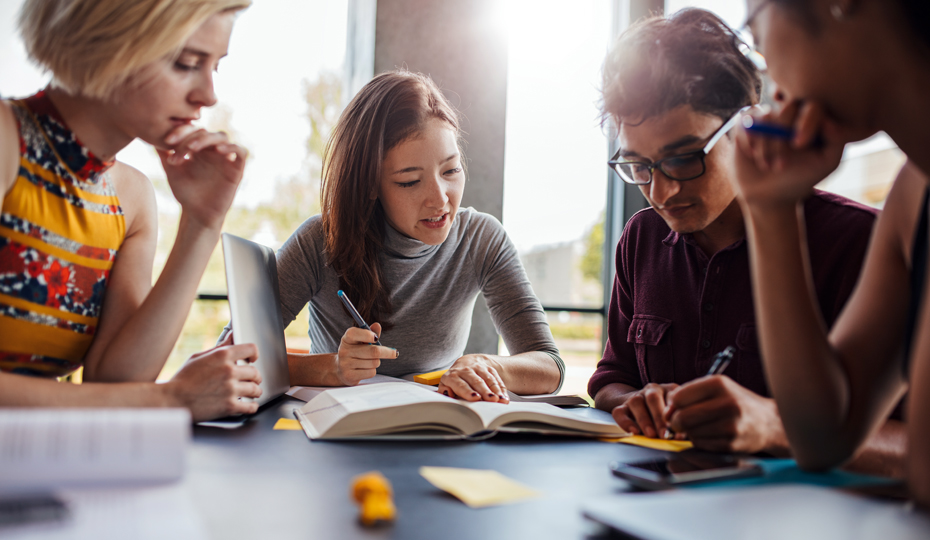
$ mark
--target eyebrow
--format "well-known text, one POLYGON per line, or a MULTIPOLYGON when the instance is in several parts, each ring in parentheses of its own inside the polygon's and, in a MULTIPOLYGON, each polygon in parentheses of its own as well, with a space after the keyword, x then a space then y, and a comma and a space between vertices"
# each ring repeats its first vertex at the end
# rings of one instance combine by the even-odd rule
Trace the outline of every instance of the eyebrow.
POLYGON ((664 146, 660 150, 661 153, 665 153, 671 151, 679 149, 685 146, 688 146, 701 141, 698 137, 690 134, 685 136, 684 136, 675 141, 664 146))
MULTIPOLYGON (((664 146, 659 151, 661 155, 701 141, 703 140, 691 134, 682 137, 664 146)), ((635 157, 636 158, 643 158, 643 156, 634 151, 621 149, 620 155, 625 158, 635 157)))
POLYGON ((200 50, 188 48, 183 48, 180 54, 189 54, 201 57, 208 57, 209 53, 200 50))
MULTIPOLYGON (((391 175, 420 171, 422 171, 423 167, 416 166, 412 166, 392 172, 391 175)), ((442 165, 455 158, 460 154, 454 153, 443 160, 441 163, 442 165)))
MULTIPOLYGON (((207 58, 211 56, 211 54, 205 51, 189 48, 183 48, 180 54, 189 54, 197 56, 201 58, 207 58)), ((226 57, 229 53, 226 53, 219 57, 221 59, 226 57)))

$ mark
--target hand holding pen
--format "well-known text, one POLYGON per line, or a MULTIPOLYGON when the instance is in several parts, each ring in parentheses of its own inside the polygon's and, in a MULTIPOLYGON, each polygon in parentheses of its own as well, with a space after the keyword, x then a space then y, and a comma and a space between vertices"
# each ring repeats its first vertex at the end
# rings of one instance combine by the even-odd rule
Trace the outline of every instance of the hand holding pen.
POLYGON ((794 101, 776 110, 745 115, 735 133, 735 173, 733 177, 742 202, 751 205, 758 203, 770 208, 774 206, 791 207, 810 195, 815 185, 835 169, 840 161, 848 134, 842 134, 839 126, 818 103, 794 101))
MULTIPOLYGON (((363 319, 355 307, 342 290, 338 290, 337 294, 344 305, 346 309, 353 318, 358 326, 363 329, 371 331, 371 328, 363 319)), ((376 345, 381 346, 379 335, 376 335, 373 343, 376 345)))
MULTIPOLYGON (((728 346, 714 357, 713 363, 708 371, 706 376, 710 376, 719 375, 723 373, 729 365, 735 353, 735 348, 732 346, 728 346)), ((665 439, 671 439, 676 436, 675 432, 670 427, 666 427, 662 437, 665 439)))
POLYGON ((370 326, 365 322, 341 289, 338 294, 344 305, 359 327, 352 327, 347 329, 341 340, 338 352, 335 356, 335 364, 336 374, 340 383, 349 386, 356 385, 361 381, 375 376, 381 364, 381 359, 394 359, 399 357, 399 352, 395 349, 383 346, 380 342, 381 327, 379 323, 374 323, 370 326))

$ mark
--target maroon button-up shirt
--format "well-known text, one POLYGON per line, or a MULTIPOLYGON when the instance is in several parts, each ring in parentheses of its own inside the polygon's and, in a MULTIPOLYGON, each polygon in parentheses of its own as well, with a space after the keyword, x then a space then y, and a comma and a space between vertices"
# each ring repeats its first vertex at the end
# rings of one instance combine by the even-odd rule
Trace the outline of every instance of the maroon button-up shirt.
MULTIPOLYGON (((757 344, 748 251, 745 238, 708 258, 690 235, 674 233, 653 209, 648 208, 632 216, 621 236, 616 255, 616 274, 608 314, 608 338, 604 354, 587 386, 591 397, 609 383, 621 383, 639 388, 650 382, 682 384, 706 374, 715 354, 733 344, 737 351, 725 374, 743 386, 762 396, 769 396, 757 344)), ((829 327, 833 324, 851 293, 858 278, 877 211, 832 193, 817 191, 805 204, 808 242, 814 281, 821 310, 829 327)))

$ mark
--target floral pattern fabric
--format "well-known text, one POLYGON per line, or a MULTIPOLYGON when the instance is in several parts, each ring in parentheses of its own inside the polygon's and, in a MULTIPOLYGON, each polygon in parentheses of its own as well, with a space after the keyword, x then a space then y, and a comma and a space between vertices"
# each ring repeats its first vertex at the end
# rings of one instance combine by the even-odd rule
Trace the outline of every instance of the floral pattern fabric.
POLYGON ((108 172, 114 162, 104 162, 93 155, 68 128, 46 94, 42 92, 24 100, 10 102, 20 127, 20 166, 16 182, 4 197, 0 217, 0 370, 13 373, 59 378, 79 368, 95 333, 104 302, 109 275, 125 234, 125 219, 108 172))

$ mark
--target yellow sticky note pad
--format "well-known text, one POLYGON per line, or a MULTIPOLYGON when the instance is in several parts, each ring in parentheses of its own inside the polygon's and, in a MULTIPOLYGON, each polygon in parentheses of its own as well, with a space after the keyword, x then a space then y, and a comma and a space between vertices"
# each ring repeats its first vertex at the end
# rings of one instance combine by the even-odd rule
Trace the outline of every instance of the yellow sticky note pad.
POLYGON ((431 467, 423 466, 419 471, 424 478, 436 487, 453 495, 472 508, 478 508, 515 502, 529 498, 537 497, 541 494, 492 470, 482 470, 444 467, 431 467))
POLYGON ((279 418, 273 428, 275 430, 300 430, 302 429, 299 422, 295 419, 279 418))
POLYGON ((435 386, 439 385, 442 375, 446 373, 449 370, 439 370, 437 371, 416 375, 415 374, 413 381, 422 384, 435 386))
POLYGON ((693 448, 693 442, 684 440, 668 440, 656 438, 651 438, 639 435, 632 435, 619 438, 605 438, 600 440, 608 442, 616 442, 640 446, 663 451, 678 452, 693 448))

